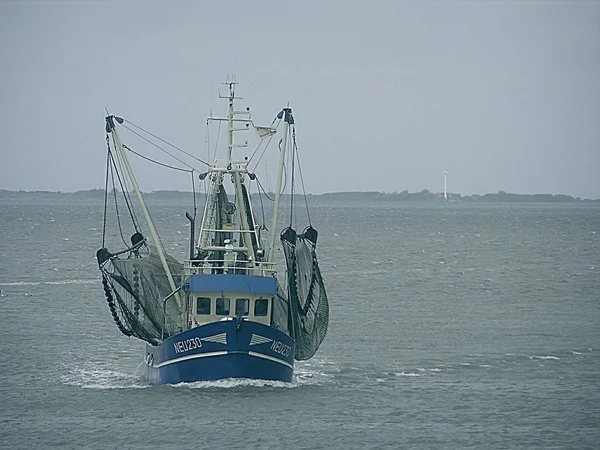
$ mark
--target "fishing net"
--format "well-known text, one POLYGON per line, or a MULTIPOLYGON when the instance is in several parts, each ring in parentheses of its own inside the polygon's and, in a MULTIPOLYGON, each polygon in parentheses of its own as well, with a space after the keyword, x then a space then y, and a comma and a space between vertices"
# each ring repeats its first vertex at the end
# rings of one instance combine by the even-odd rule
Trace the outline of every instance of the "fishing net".
MULTIPOLYGON (((96 253, 103 278, 104 289, 108 304, 116 324, 123 334, 139 338, 153 345, 168 337, 181 331, 181 311, 173 295, 163 306, 164 299, 173 291, 155 248, 147 243, 143 239, 128 250, 115 255, 110 254, 107 249, 101 249, 96 253)), ((181 286, 182 265, 172 257, 164 254, 176 286, 181 286)))
POLYGON ((326 292, 316 256, 317 231, 309 225, 301 235, 289 227, 282 231, 281 236, 288 273, 288 288, 290 312, 290 334, 296 343, 295 360, 305 360, 311 358, 317 351, 327 332, 329 316, 329 307, 326 292))

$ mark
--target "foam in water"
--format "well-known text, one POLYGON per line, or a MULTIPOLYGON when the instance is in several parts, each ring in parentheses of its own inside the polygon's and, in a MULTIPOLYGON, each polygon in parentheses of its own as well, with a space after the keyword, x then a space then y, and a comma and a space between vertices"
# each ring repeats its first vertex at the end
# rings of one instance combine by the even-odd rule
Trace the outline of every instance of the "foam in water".
POLYGON ((98 367, 94 368, 79 367, 75 366, 68 369, 68 373, 61 376, 61 381, 65 384, 86 389, 122 389, 145 388, 149 387, 150 385, 134 374, 119 371, 114 369, 98 367))
POLYGON ((296 369, 292 382, 290 383, 280 381, 234 378, 212 381, 201 381, 190 383, 180 383, 168 386, 176 388, 204 389, 211 388, 229 389, 243 387, 260 387, 283 388, 289 389, 309 385, 321 385, 325 379, 329 378, 330 376, 321 371, 302 369, 296 369))
POLYGON ((549 355, 543 356, 534 355, 529 357, 531 358, 529 359, 533 359, 550 360, 559 360, 560 358, 556 356, 549 355))
POLYGON ((50 281, 42 281, 34 282, 22 281, 16 282, 0 283, 0 286, 26 286, 49 285, 56 285, 79 284, 89 284, 98 283, 97 279, 90 280, 78 279, 72 280, 50 281))
POLYGON ((191 383, 180 383, 168 386, 175 388, 180 388, 201 389, 212 388, 227 389, 243 387, 263 387, 286 388, 297 388, 299 385, 293 382, 291 383, 287 383, 279 381, 249 379, 236 379, 232 378, 228 379, 213 381, 202 381, 191 383))
POLYGON ((416 373, 412 372, 405 372, 404 371, 397 373, 399 372, 394 373, 395 376, 415 377, 419 377, 420 375, 416 373))
MULTIPOLYGON (((128 373, 113 367, 103 367, 102 363, 94 363, 90 362, 82 366, 67 367, 67 372, 60 377, 62 383, 86 389, 135 389, 151 387, 139 369, 145 364, 142 360, 134 373, 128 373)), ((311 385, 320 385, 334 376, 322 370, 312 368, 307 364, 303 364, 302 367, 296 369, 291 383, 267 380, 245 379, 229 379, 213 381, 202 381, 191 383, 181 383, 168 386, 178 388, 189 388, 193 389, 214 388, 226 389, 244 387, 296 388, 311 385)), ((313 365, 318 367, 320 364, 313 365)))

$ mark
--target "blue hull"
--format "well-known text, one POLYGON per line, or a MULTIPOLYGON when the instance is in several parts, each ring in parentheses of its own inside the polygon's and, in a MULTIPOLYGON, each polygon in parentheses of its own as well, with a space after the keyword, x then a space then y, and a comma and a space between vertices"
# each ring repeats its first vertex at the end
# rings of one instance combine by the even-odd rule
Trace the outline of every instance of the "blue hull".
POLYGON ((199 326, 173 336, 158 346, 147 345, 145 358, 147 377, 152 384, 167 384, 188 383, 200 381, 211 381, 230 378, 243 378, 292 382, 295 343, 288 335, 272 327, 256 322, 244 320, 223 320, 199 326))

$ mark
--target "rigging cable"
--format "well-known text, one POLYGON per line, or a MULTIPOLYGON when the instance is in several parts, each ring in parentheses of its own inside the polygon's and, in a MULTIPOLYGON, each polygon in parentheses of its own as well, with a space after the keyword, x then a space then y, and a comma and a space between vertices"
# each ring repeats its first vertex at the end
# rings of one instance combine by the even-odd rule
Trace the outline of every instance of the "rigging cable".
POLYGON ((107 148, 107 154, 106 171, 105 184, 104 201, 103 224, 102 244, 102 248, 106 247, 105 246, 106 226, 107 209, 108 187, 109 172, 111 153, 110 146, 110 142, 108 133, 106 134, 107 148))
MULTIPOLYGON (((190 157, 207 166, 210 167, 210 164, 198 158, 176 146, 146 130, 143 128, 133 123, 126 119, 122 119, 126 122, 136 128, 148 134, 162 142, 170 146, 175 149, 176 149, 190 157)), ((124 127, 151 143, 150 141, 140 135, 129 128, 125 126, 124 127)), ((160 149, 168 153, 163 149, 157 146, 160 149)), ((173 157, 176 159, 178 158, 173 157)))
MULTIPOLYGON (((110 154, 113 162, 114 168, 116 172, 123 195, 123 197, 127 204, 133 222, 137 224, 137 218, 135 215, 135 210, 128 205, 134 205, 128 193, 133 189, 128 183, 128 178, 124 175, 126 172, 124 168, 124 162, 121 155, 118 151, 110 154), (122 181, 121 178, 121 174, 123 174, 122 181)), ((117 147, 116 142, 113 135, 113 146, 116 150, 117 147)))
POLYGON ((175 170, 191 173, 196 169, 185 169, 165 164, 145 156, 131 149, 131 148, 124 144, 122 144, 123 147, 132 153, 148 161, 164 167, 169 168, 175 170))
POLYGON ((294 125, 292 137, 293 135, 293 147, 295 150, 298 166, 299 173, 301 181, 307 213, 309 225, 312 226, 310 215, 305 187, 301 167, 299 155, 297 150, 297 146, 295 136, 295 127, 294 125))
POLYGON ((216 159, 216 157, 218 145, 220 134, 221 122, 219 119, 218 123, 217 138, 216 137, 215 148, 213 157, 213 161, 217 160, 216 159))
POLYGON ((126 247, 129 247, 123 235, 118 207, 117 192, 115 184, 113 169, 115 165, 114 160, 111 156, 112 163, 110 167, 111 167, 111 178, 115 203, 115 207, 118 226, 120 233, 121 238, 126 247))
MULTIPOLYGON (((294 204, 294 197, 295 165, 295 154, 296 148, 293 144, 291 155, 291 186, 290 191, 291 195, 290 206, 290 227, 291 229, 293 224, 294 204)), ((295 128, 292 124, 292 138, 295 143, 295 128)))
MULTIPOLYGON (((265 225, 266 221, 264 207, 262 199, 262 196, 259 187, 258 192, 258 194, 261 205, 262 219, 263 219, 262 226, 263 227, 266 229, 265 225)), ((255 178, 257 181, 259 180, 255 177, 255 178)))
MULTIPOLYGON (((271 141, 272 141, 273 136, 275 136, 277 130, 281 122, 281 120, 280 119, 275 128, 275 133, 271 134, 253 170, 254 171, 255 171, 257 166, 262 158, 271 141)), ((247 163, 247 168, 250 163, 256 154, 260 147, 264 141, 264 138, 259 144, 253 153, 250 157, 247 163)), ((272 128, 274 123, 279 118, 275 117, 272 122, 269 128, 272 128)))
MULTIPOLYGON (((210 131, 209 120, 207 117, 206 124, 206 133, 205 142, 204 157, 210 160, 210 131)), ((208 199, 208 190, 206 187, 206 176, 204 179, 200 179, 201 183, 199 183, 199 189, 201 194, 204 189, 205 196, 204 201, 206 206, 208 199)), ((212 114, 212 107, 211 109, 211 116, 212 114)))
MULTIPOLYGON (((134 210, 132 204, 133 203, 129 194, 129 191, 125 177, 124 176, 122 182, 121 177, 119 170, 116 170, 117 176, 126 204, 136 232, 140 232, 138 224, 138 220, 134 210)), ((121 160, 117 159, 121 168, 121 172, 124 173, 121 160)), ((113 144, 116 149, 116 144, 113 135, 113 144)), ((114 156, 113 161, 114 163, 114 156)))
MULTIPOLYGON (((260 181, 257 175, 256 178, 256 180, 260 188, 264 194, 266 198, 272 202, 274 202, 275 199, 270 197, 269 196, 264 188, 260 182, 260 181)), ((262 203, 262 200, 261 201, 262 203)))
POLYGON ((194 209, 194 220, 196 217, 197 213, 196 192, 194 180, 194 175, 195 169, 185 169, 169 165, 155 160, 145 156, 135 151, 126 145, 122 144, 123 147, 132 153, 148 161, 161 166, 175 170, 189 173, 191 174, 192 184, 193 203, 194 209))
POLYGON ((194 177, 194 172, 193 170, 189 173, 191 173, 192 189, 193 199, 194 215, 193 216, 195 221, 197 213, 197 212, 196 191, 194 177))
MULTIPOLYGON (((197 213, 196 196, 194 180, 194 173, 195 169, 191 168, 190 170, 168 165, 152 159, 145 156, 133 150, 129 147, 122 143, 123 148, 148 161, 164 167, 179 171, 187 172, 191 174, 192 182, 192 189, 194 209, 194 220, 196 217, 197 213)), ((165 251, 165 248, 159 235, 158 237, 163 251, 165 251)), ((134 221, 134 226, 136 226, 136 231, 139 231, 136 225, 134 221)), ((118 176, 118 170, 117 173, 118 176)))
POLYGON ((175 159, 184 165, 191 169, 193 169, 193 167, 183 161, 167 151, 155 143, 140 134, 128 127, 124 125, 122 125, 123 127, 139 137, 152 145, 163 152, 175 159))

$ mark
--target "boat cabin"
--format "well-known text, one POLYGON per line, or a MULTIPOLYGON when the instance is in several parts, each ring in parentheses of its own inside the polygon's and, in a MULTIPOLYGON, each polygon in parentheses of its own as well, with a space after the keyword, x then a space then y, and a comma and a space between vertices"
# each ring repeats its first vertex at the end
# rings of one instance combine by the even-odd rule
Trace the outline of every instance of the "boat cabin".
POLYGON ((277 278, 269 276, 263 276, 228 274, 203 274, 199 275, 191 275, 185 283, 184 288, 188 295, 189 312, 191 321, 194 326, 217 321, 227 318, 241 317, 248 320, 270 325, 273 305, 273 299, 277 294, 277 278))

